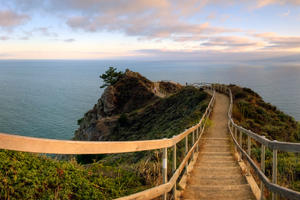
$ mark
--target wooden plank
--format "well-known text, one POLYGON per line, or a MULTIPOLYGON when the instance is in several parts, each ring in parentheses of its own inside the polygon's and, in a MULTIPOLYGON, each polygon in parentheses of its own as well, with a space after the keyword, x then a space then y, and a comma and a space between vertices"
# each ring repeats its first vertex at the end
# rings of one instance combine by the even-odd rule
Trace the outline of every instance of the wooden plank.
MULTIPOLYGON (((177 156, 177 146, 176 143, 173 147, 173 158, 172 171, 173 175, 176 171, 177 165, 176 167, 177 163, 176 164, 177 156)), ((176 180, 173 187, 173 199, 176 200, 177 196, 176 195, 176 180)))
POLYGON ((282 151, 289 152, 300 152, 300 143, 295 143, 285 142, 275 141, 271 141, 269 145, 270 148, 275 149, 282 151))
MULTIPOLYGON (((167 160, 168 162, 167 157, 167 148, 165 148, 163 149, 162 160, 162 168, 163 184, 164 184, 168 182, 167 173, 167 164, 168 166, 167 160)), ((164 199, 162 200, 167 200, 167 193, 165 192, 162 197, 164 199)))
MULTIPOLYGON (((273 149, 273 158, 272 173, 272 182, 273 184, 277 184, 277 149, 273 149)), ((277 198, 277 197, 276 193, 272 192, 272 200, 276 200, 277 198)))
MULTIPOLYGON (((264 174, 265 172, 265 147, 262 143, 261 148, 261 170, 264 174)), ((262 181, 261 182, 260 186, 261 192, 261 199, 259 200, 264 200, 264 185, 262 181)))
POLYGON ((156 198, 160 196, 164 193, 168 191, 173 187, 169 181, 168 183, 160 185, 156 187, 145 190, 141 192, 136 193, 131 195, 115 199, 118 200, 145 200, 152 199, 156 198))
POLYGON ((149 150, 160 149, 173 146, 173 140, 171 139, 154 140, 138 141, 126 141, 114 142, 106 141, 108 142, 98 141, 79 141, 63 140, 45 139, 29 137, 8 134, 0 133, 0 149, 4 149, 11 150, 27 152, 39 153, 60 154, 103 154, 120 153, 142 151, 149 150))

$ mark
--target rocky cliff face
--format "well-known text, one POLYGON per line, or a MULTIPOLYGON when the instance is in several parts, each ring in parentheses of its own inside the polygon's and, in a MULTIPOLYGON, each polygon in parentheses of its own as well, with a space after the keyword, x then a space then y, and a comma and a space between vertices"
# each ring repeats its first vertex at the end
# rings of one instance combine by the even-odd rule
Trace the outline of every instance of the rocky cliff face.
POLYGON ((170 95, 179 91, 182 87, 180 84, 172 82, 160 82, 154 83, 144 77, 138 73, 127 70, 122 78, 115 84, 107 87, 104 91, 101 97, 92 109, 86 113, 82 119, 78 120, 79 128, 75 132, 74 140, 87 140, 92 141, 107 140, 108 136, 111 134, 117 123, 122 113, 128 113, 140 109, 153 102, 159 99, 163 95, 158 95, 158 94, 170 95))

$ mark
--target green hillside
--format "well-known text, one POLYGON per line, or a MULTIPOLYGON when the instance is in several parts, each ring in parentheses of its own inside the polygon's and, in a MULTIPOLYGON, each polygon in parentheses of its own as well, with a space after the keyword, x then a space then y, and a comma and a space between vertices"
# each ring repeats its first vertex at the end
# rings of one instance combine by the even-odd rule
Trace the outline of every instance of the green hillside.
MULTIPOLYGON (((234 85, 229 85, 232 91, 234 104, 232 114, 235 122, 240 125, 258 134, 263 135, 272 140, 275 140, 289 142, 300 142, 300 124, 292 117, 284 113, 269 103, 267 103, 255 92, 248 88, 244 88, 234 85)), ((296 190, 300 191, 300 156, 294 153, 278 152, 278 181, 280 185, 296 190)), ((272 150, 266 148, 266 174, 271 180, 272 170, 272 150)), ((260 144, 256 143, 252 143, 252 157, 258 162, 260 162, 260 154, 261 156, 260 144)))

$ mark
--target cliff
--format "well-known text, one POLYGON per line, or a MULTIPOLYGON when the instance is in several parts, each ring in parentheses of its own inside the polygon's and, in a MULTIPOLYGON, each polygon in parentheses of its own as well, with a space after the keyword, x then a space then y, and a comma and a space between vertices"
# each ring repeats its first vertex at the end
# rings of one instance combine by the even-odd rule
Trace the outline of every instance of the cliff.
POLYGON ((121 79, 114 84, 107 87, 104 91, 101 97, 91 110, 85 113, 84 117, 78 120, 79 129, 75 133, 74 140, 88 140, 92 141, 109 140, 109 138, 118 123, 119 118, 124 116, 124 114, 129 114, 142 108, 148 105, 158 101, 162 98, 175 94, 183 88, 180 84, 173 82, 152 82, 138 73, 127 70, 126 71, 121 79))

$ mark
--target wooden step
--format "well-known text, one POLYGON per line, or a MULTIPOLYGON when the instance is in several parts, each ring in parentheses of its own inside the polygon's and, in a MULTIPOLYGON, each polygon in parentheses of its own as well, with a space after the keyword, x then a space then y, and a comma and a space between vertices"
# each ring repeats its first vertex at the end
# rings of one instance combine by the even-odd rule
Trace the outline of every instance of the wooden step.
POLYGON ((198 162, 194 165, 196 166, 200 166, 209 168, 212 167, 221 167, 219 168, 228 167, 233 167, 239 165, 235 162, 237 161, 232 161, 228 160, 230 161, 206 161, 198 162))
POLYGON ((232 152, 228 151, 229 152, 211 152, 203 151, 202 150, 201 155, 206 156, 232 156, 232 152))
POLYGON ((204 177, 200 177, 197 179, 196 180, 194 179, 190 181, 189 180, 189 184, 198 185, 205 185, 209 186, 213 185, 217 186, 224 185, 236 185, 247 184, 245 177, 241 176, 231 176, 223 177, 221 178, 216 176, 212 178, 204 177))
POLYGON ((217 186, 211 186, 199 185, 195 186, 193 185, 189 186, 190 190, 190 196, 193 196, 194 199, 208 199, 212 200, 227 199, 233 199, 231 200, 238 199, 236 200, 245 199, 254 199, 252 193, 250 186, 247 184, 240 184, 242 185, 237 185, 217 186))
POLYGON ((207 155, 200 155, 199 157, 199 161, 204 161, 205 159, 205 161, 209 160, 222 161, 234 161, 234 157, 231 155, 226 156, 222 155, 209 155, 205 154, 207 155))
POLYGON ((242 175, 241 168, 240 170, 239 166, 231 167, 225 167, 221 168, 217 167, 213 167, 209 168, 205 167, 199 167, 195 166, 195 170, 193 174, 198 177, 198 176, 200 177, 204 175, 205 177, 207 174, 216 175, 223 175, 238 174, 242 175))

